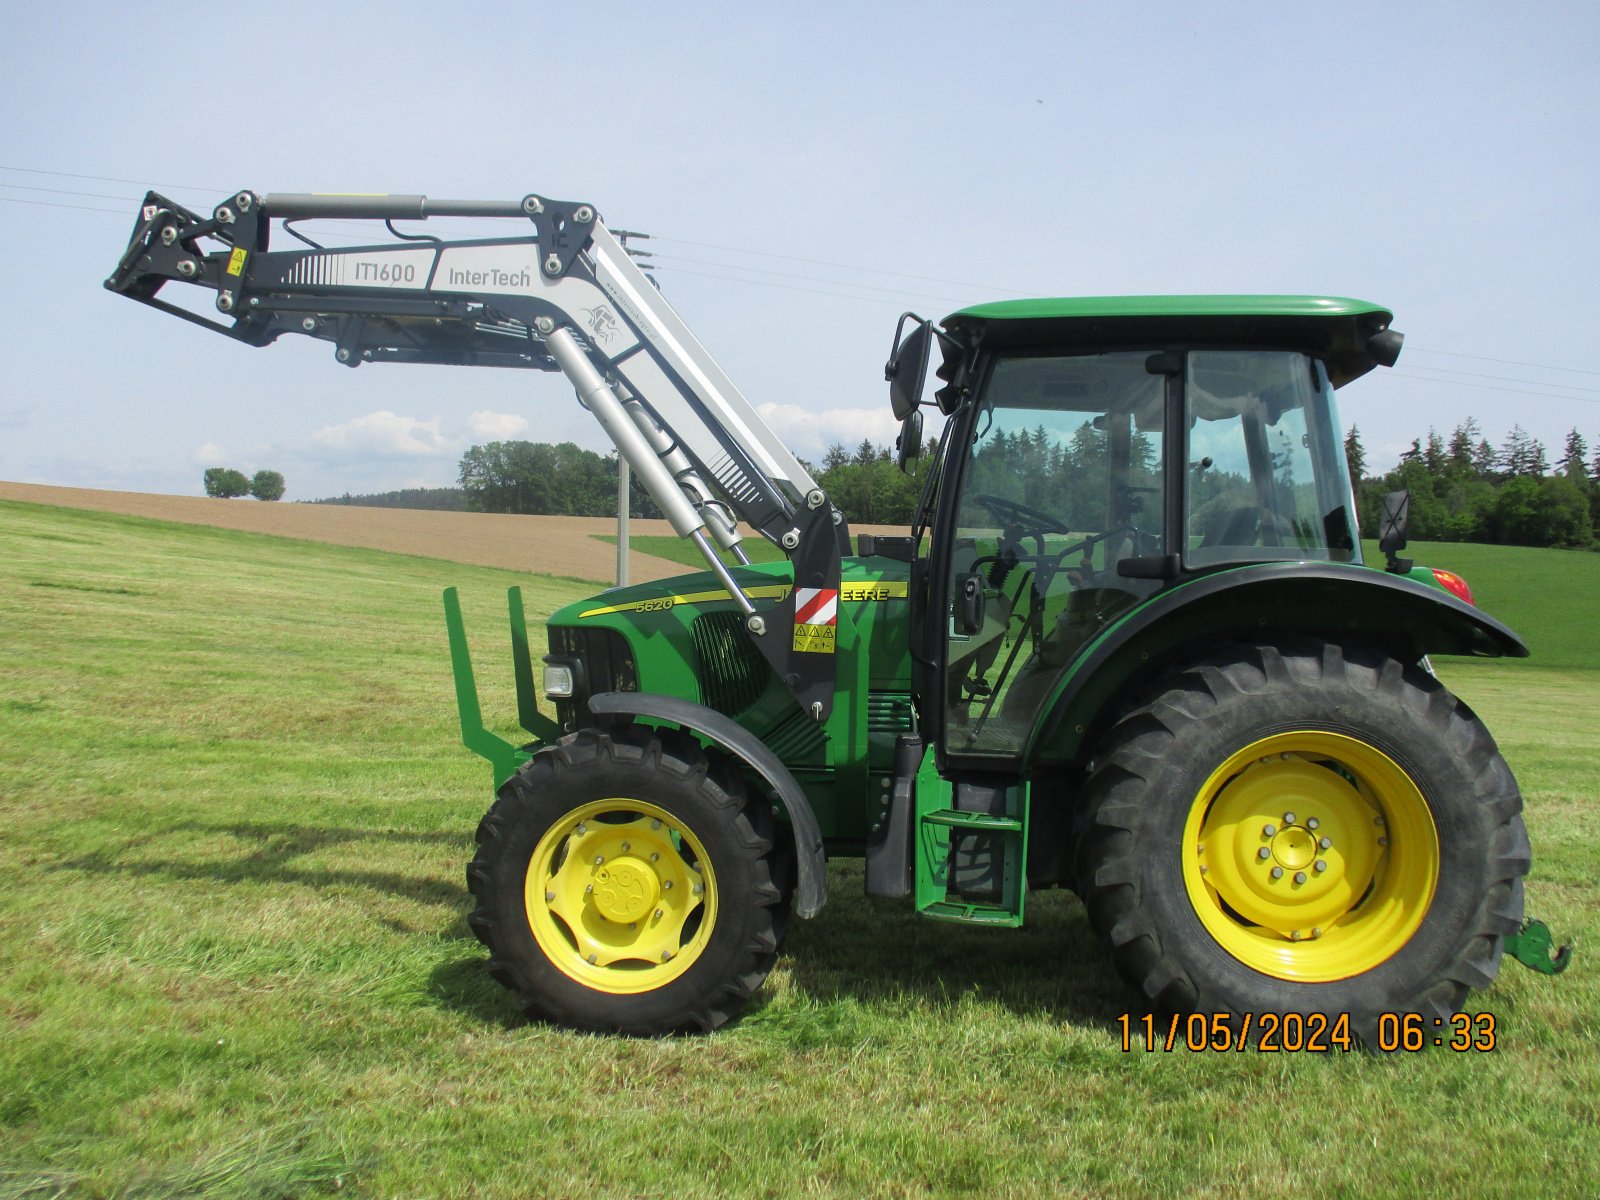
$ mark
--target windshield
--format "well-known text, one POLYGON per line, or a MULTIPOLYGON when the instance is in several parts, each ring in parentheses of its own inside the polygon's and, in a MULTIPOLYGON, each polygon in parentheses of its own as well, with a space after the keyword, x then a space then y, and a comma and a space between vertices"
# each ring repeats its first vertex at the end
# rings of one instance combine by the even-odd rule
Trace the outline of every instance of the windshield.
POLYGON ((1147 351, 1066 357, 1007 358, 996 362, 973 420, 961 470, 948 584, 952 605, 947 628, 945 706, 951 748, 958 752, 1017 752, 1058 675, 1096 633, 1159 586, 1157 581, 1126 578, 1116 569, 1123 560, 1162 553, 1163 378, 1146 370, 1147 351))
POLYGON ((1184 555, 1187 566, 1277 559, 1359 561, 1351 516, 1348 474, 1337 433, 1332 388, 1320 363, 1299 353, 1258 351, 1193 351, 1187 356, 1186 397, 1189 477, 1186 490, 1184 555))

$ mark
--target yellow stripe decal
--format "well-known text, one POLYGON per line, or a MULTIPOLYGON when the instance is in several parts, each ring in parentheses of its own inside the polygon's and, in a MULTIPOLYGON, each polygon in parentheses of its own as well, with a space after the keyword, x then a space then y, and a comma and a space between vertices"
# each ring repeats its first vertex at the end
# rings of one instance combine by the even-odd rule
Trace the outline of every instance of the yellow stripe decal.
MULTIPOLYGON (((579 619, 624 612, 635 613, 667 611, 677 606, 688 604, 697 605, 732 599, 724 589, 703 592, 655 597, 629 603, 587 610, 579 614, 579 619)), ((783 600, 790 592, 790 584, 780 584, 743 589, 750 600, 766 599, 783 600)))
MULTIPOLYGON (((668 611, 678 606, 708 604, 731 599, 726 591, 718 589, 702 592, 654 597, 625 604, 594 608, 580 613, 579 619, 622 613, 639 613, 668 611)), ((846 582, 841 585, 841 601, 853 603, 905 600, 908 596, 908 584, 905 580, 879 582, 846 582)), ((787 584, 774 584, 745 589, 745 595, 752 600, 784 600, 792 588, 787 584)))

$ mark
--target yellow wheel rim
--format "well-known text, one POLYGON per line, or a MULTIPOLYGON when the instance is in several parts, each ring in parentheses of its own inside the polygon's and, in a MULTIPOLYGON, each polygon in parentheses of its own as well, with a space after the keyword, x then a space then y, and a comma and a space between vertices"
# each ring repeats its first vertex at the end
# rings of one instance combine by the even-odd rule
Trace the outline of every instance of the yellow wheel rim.
POLYGON ((559 970, 584 986, 610 994, 634 994, 659 988, 685 973, 703 953, 715 924, 717 905, 715 880, 702 844, 680 819, 645 801, 618 798, 591 802, 567 814, 539 839, 529 864, 525 898, 530 927, 541 950, 559 970))
POLYGON ((1244 964, 1270 976, 1302 983, 1346 979, 1377 967, 1402 949, 1419 927, 1435 894, 1439 871, 1438 837, 1428 805, 1413 779, 1388 756, 1362 740, 1324 731, 1281 732, 1249 744, 1223 762, 1202 785, 1185 825, 1182 869, 1187 895, 1203 925, 1224 950, 1244 964))

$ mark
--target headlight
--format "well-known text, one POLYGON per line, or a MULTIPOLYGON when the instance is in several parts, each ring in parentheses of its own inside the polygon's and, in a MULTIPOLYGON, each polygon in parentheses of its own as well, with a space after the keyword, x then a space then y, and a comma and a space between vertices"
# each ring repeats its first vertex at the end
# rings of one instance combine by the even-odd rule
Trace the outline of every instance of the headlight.
POLYGON ((549 699, 565 699, 573 696, 575 689, 575 680, 573 668, 567 665, 553 664, 546 664, 543 669, 543 690, 549 699))

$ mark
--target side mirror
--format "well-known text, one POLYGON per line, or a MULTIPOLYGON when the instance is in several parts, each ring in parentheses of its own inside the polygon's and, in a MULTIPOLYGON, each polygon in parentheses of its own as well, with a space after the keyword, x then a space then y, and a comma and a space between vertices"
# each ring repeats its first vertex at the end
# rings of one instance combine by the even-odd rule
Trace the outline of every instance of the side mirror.
POLYGON ((922 451, 923 415, 920 409, 915 409, 903 420, 896 442, 896 465, 903 472, 909 472, 910 465, 920 456, 922 451))
POLYGON ((891 407, 896 420, 903 421, 918 407, 924 387, 932 332, 932 322, 907 312, 900 318, 889 360, 885 368, 885 378, 890 384, 891 407), (901 337, 908 318, 915 322, 911 331, 901 337))
POLYGON ((1397 557, 1398 552, 1406 547, 1410 497, 1408 489, 1385 494, 1382 499, 1382 509, 1379 527, 1379 548, 1387 557, 1387 570, 1396 573, 1404 573, 1410 570, 1412 562, 1397 557))

